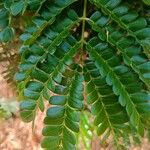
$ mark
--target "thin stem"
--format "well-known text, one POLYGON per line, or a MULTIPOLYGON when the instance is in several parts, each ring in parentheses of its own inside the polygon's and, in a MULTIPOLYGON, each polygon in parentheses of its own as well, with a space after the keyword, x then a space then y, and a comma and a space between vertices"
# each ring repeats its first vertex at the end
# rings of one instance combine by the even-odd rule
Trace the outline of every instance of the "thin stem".
POLYGON ((81 17, 82 19, 82 29, 81 42, 81 51, 80 55, 81 53, 80 57, 80 61, 82 65, 83 63, 84 57, 83 59, 84 55, 83 57, 84 54, 84 50, 83 50, 85 42, 84 35, 85 31, 85 27, 86 19, 84 18, 86 18, 87 4, 87 0, 84 0, 84 5, 83 9, 84 7, 83 12, 83 16, 81 17))
POLYGON ((78 19, 83 21, 84 20, 89 20, 89 18, 84 18, 83 16, 78 19))
MULTIPOLYGON (((82 35, 81 36, 82 48, 83 50, 84 40, 84 36, 85 28, 85 24, 86 20, 84 19, 83 19, 82 24, 82 35)), ((86 14, 87 6, 87 0, 84 0, 84 4, 83 17, 82 18, 86 18, 86 14)))

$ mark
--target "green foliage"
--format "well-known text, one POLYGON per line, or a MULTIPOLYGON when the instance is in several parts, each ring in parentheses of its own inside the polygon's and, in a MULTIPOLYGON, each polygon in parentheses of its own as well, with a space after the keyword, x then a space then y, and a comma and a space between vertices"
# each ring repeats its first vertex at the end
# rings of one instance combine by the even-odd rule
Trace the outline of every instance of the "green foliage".
POLYGON ((143 1, 146 5, 150 5, 150 0, 143 0, 143 1))
MULTIPOLYGON (((25 1, 20 0, 8 3, 4 0, 0 13, 4 13, 1 17, 3 21, 0 21, 1 31, 1 42, 7 42, 13 38, 14 30, 8 20, 14 16, 21 14, 25 16, 28 11, 32 11, 32 17, 20 38, 22 41, 22 45, 19 51, 21 58, 19 66, 19 72, 15 74, 15 78, 18 82, 18 89, 19 97, 22 101, 20 106, 22 119, 26 122, 34 121, 38 108, 44 113, 45 107, 45 100, 49 102, 50 106, 47 111, 44 121, 45 126, 42 133, 44 137, 41 146, 47 150, 72 150, 76 149, 77 137, 79 137, 78 133, 81 132, 81 135, 86 135, 88 139, 91 139, 91 127, 83 115, 83 111, 89 111, 94 117, 94 125, 97 129, 97 134, 102 137, 101 143, 104 143, 111 135, 116 149, 123 149, 128 146, 131 141, 141 139, 149 129, 150 123, 150 91, 150 31, 148 13, 143 12, 150 9, 140 1, 134 3, 135 7, 132 6, 133 2, 129 0, 124 1, 118 0, 61 0, 25 1), (89 132, 85 132, 84 122, 88 129, 89 132), (135 9, 138 5, 138 10, 135 9)), ((149 1, 142 1, 148 5, 149 1)), ((88 150, 89 145, 84 144, 88 150)))

